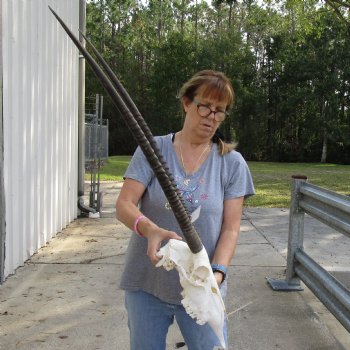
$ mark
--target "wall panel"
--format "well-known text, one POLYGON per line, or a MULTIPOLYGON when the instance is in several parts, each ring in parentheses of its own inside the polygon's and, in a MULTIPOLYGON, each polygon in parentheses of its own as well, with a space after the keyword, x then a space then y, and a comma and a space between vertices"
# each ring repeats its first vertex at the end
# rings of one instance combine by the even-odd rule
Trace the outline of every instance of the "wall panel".
POLYGON ((2 0, 3 98, 4 179, 6 212, 5 261, 5 276, 11 274, 42 246, 77 217, 77 178, 78 150, 77 146, 78 124, 78 52, 49 10, 48 4, 61 16, 75 34, 78 35, 79 17, 79 0, 2 0))

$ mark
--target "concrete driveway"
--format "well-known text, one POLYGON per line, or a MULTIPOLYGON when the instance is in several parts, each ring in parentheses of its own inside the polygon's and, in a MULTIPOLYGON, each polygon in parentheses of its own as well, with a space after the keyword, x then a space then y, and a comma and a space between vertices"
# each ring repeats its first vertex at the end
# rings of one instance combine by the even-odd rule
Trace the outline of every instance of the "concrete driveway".
MULTIPOLYGON (((124 255, 129 237, 132 233, 115 219, 114 205, 121 183, 106 182, 101 185, 104 195, 101 219, 82 218, 75 221, 35 255, 0 287, 0 349, 7 350, 71 349, 78 350, 129 350, 128 339, 127 317, 123 302, 123 292, 118 289, 118 282, 123 266, 124 255)), ((277 292, 272 290, 266 282, 266 277, 283 278, 286 265, 288 227, 288 209, 246 208, 244 214, 238 248, 228 275, 229 293, 226 301, 229 324, 229 334, 230 350, 338 350, 350 349, 350 335, 307 288, 302 292, 277 292)), ((328 228, 310 217, 305 218, 305 251, 330 271, 350 289, 350 239, 328 228)), ((169 333, 167 349, 175 349, 175 344, 183 340, 174 324, 169 333)))

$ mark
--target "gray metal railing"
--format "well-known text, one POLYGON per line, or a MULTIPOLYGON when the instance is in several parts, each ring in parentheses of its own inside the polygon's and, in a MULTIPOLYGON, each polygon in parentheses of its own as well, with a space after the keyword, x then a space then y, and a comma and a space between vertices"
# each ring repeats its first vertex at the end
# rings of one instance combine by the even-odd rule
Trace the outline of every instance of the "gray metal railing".
POLYGON ((287 263, 286 276, 284 280, 278 279, 266 278, 268 282, 273 289, 279 291, 299 291, 303 290, 300 284, 301 279, 305 284, 350 333, 350 291, 340 282, 312 259, 303 249, 304 227, 304 215, 306 213, 347 236, 350 237, 350 197, 338 194, 314 185, 307 183, 305 176, 293 176, 293 181, 289 221, 289 229, 287 263))

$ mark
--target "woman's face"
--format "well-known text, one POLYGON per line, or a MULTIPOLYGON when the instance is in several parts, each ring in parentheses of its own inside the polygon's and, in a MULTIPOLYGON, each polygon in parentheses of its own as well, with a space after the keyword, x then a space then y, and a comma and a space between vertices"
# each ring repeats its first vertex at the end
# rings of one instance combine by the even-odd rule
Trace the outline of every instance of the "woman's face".
POLYGON ((211 97, 212 96, 205 97, 199 92, 192 101, 186 97, 183 98, 183 105, 186 115, 184 126, 185 128, 189 128, 189 130, 197 136, 206 139, 210 139, 214 134, 217 129, 220 125, 221 121, 214 120, 216 119, 220 120, 223 112, 225 112, 227 108, 227 104, 226 101, 219 101, 211 97), (210 114, 205 117, 203 111, 207 110, 210 114), (215 114, 214 118, 214 112, 220 112, 215 114), (209 109, 212 111, 211 113, 209 109))

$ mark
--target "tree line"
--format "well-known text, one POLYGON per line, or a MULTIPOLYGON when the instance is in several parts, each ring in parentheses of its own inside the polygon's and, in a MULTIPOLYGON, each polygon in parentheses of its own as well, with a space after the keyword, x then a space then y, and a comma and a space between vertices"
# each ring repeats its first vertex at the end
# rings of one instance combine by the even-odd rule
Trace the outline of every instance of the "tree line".
MULTIPOLYGON (((301 162, 329 162, 350 164, 350 18, 350 1, 278 0, 255 1, 251 0, 218 0, 210 2, 197 0, 92 0, 87 3, 87 35, 104 57, 128 91, 155 135, 178 131, 181 127, 183 118, 177 94, 182 84, 197 71, 204 69, 222 70, 232 81, 236 96, 236 103, 228 118, 220 127, 228 141, 237 141, 239 151, 249 160, 301 162)), ((110 155, 131 154, 137 146, 118 113, 106 97, 104 114, 109 120, 110 155)), ((88 96, 104 92, 91 71, 87 69, 86 89, 88 96)))

